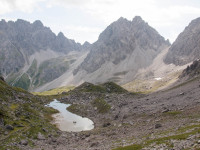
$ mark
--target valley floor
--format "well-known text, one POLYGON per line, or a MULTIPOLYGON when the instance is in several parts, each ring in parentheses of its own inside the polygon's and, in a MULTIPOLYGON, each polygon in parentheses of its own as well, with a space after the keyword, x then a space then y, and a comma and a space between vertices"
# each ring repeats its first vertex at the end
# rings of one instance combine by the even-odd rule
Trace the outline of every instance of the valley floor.
MULTIPOLYGON (((118 150, 123 149, 132 150, 143 149, 147 150, 154 149, 173 149, 178 150, 189 149, 200 150, 200 78, 196 78, 186 83, 177 83, 177 86, 166 90, 157 92, 147 95, 128 93, 117 94, 115 93, 110 94, 106 93, 84 92, 79 92, 79 91, 64 95, 60 100, 63 102, 74 104, 68 109, 75 113, 89 118, 95 122, 95 130, 73 133, 59 131, 60 136, 57 138, 52 137, 50 134, 48 138, 41 140, 34 140, 35 145, 33 149, 38 150, 44 149, 47 150, 53 149, 51 150, 82 150, 95 149, 104 150, 114 149, 118 150)), ((21 148, 28 150, 28 145, 21 148)))

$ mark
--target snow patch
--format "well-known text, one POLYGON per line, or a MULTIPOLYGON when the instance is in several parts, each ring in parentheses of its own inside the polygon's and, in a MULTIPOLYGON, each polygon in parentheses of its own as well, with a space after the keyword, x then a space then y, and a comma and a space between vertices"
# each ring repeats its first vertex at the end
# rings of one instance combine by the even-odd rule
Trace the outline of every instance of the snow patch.
POLYGON ((154 78, 155 80, 159 80, 163 79, 159 77, 158 78, 154 78))

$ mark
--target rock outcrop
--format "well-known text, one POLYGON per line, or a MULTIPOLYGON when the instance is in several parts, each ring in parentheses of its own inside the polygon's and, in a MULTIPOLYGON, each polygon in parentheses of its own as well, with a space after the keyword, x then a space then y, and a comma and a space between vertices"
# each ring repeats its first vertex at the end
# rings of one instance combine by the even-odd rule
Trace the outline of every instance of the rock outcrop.
POLYGON ((165 59, 164 58, 165 63, 169 64, 172 63, 176 65, 184 65, 193 61, 199 58, 200 58, 200 18, 196 18, 198 19, 193 20, 178 37, 169 50, 169 51, 165 59))
POLYGON ((185 78, 190 79, 196 77, 194 76, 199 76, 200 74, 200 59, 198 59, 194 61, 191 65, 187 66, 187 68, 183 70, 182 74, 178 77, 180 78, 185 78))

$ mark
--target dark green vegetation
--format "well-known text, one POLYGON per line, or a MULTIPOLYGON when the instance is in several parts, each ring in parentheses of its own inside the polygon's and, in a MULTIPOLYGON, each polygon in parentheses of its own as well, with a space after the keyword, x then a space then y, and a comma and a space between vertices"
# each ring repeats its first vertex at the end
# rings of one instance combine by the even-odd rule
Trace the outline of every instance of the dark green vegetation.
POLYGON ((141 150, 142 148, 142 146, 140 145, 135 144, 130 146, 120 147, 112 150, 141 150))
POLYGON ((49 61, 44 61, 39 67, 38 71, 35 75, 34 82, 32 83, 36 86, 39 86, 51 81, 56 78, 63 74, 69 67, 70 64, 74 62, 74 60, 69 61, 64 58, 54 58, 56 59, 47 60, 49 61))
POLYGON ((87 82, 84 83, 78 87, 74 89, 74 91, 85 92, 92 92, 107 93, 118 93, 118 94, 122 93, 126 93, 127 91, 120 86, 113 82, 107 82, 103 84, 97 85, 92 84, 87 82))
POLYGON ((45 137, 49 135, 49 134, 56 135, 56 131, 57 131, 56 127, 54 125, 50 124, 51 119, 51 114, 56 113, 54 109, 43 106, 50 100, 47 98, 43 97, 35 96, 27 92, 20 88, 12 87, 8 86, 3 80, 0 80, 0 104, 1 102, 0 109, 0 149, 18 149, 17 145, 14 146, 10 144, 14 142, 18 143, 19 145, 20 140, 24 139, 28 140, 28 144, 34 146, 32 142, 31 143, 32 139, 36 139, 39 133, 40 133, 45 137))
POLYGON ((86 116, 87 114, 87 112, 82 110, 87 110, 87 106, 86 105, 74 104, 72 106, 71 104, 68 108, 67 106, 67 110, 81 116, 86 116))
POLYGON ((111 107, 103 98, 97 98, 93 100, 92 103, 93 106, 96 107, 99 113, 105 113, 109 112, 109 111, 111 107))
POLYGON ((29 76, 27 74, 23 74, 19 80, 14 84, 14 86, 22 88, 26 90, 30 89, 29 88, 30 82, 29 76))
POLYGON ((37 61, 38 60, 34 59, 30 67, 27 72, 31 78, 32 77, 33 77, 37 68, 37 61))
POLYGON ((76 59, 69 59, 62 57, 58 57, 60 58, 53 58, 49 60, 43 62, 38 66, 37 60, 34 59, 27 72, 21 75, 19 74, 21 73, 13 73, 13 74, 8 76, 6 80, 7 80, 8 84, 25 89, 26 90, 31 90, 36 87, 40 86, 53 80, 61 75, 66 71, 68 70, 70 66, 75 60, 76 59))

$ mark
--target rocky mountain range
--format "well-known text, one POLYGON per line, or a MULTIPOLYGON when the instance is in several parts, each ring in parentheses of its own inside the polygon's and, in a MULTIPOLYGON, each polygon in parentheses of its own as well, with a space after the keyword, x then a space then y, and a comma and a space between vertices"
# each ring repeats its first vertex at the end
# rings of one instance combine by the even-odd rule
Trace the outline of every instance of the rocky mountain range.
POLYGON ((118 20, 107 27, 100 35, 98 41, 93 44, 91 48, 91 51, 85 59, 84 61, 74 72, 75 76, 80 70, 84 70, 88 73, 92 73, 99 69, 104 64, 110 62, 117 66, 119 64, 125 60, 128 56, 133 55, 134 57, 128 59, 132 59, 133 63, 130 68, 123 66, 125 70, 121 71, 128 71, 136 68, 145 67, 152 63, 152 61, 159 52, 165 48, 170 45, 168 41, 165 41, 163 37, 159 35, 157 31, 151 27, 138 16, 137 16, 131 21, 126 20, 128 19, 122 18, 118 19, 118 20))
POLYGON ((22 20, 18 20, 15 22, 10 21, 6 22, 3 19, 0 23, 0 41, 0 71, 10 85, 17 86, 33 91, 43 91, 62 86, 71 85, 77 86, 84 82, 101 83, 108 81, 112 81, 122 85, 140 79, 144 80, 149 79, 155 80, 155 78, 164 78, 172 72, 177 75, 172 77, 173 79, 177 77, 181 70, 185 69, 185 66, 199 57, 199 29, 200 23, 199 18, 193 20, 179 36, 175 42, 171 45, 168 40, 166 40, 153 28, 140 17, 136 16, 130 21, 122 17, 108 26, 99 36, 98 40, 92 44, 86 42, 82 45, 72 40, 68 39, 61 33, 55 35, 50 29, 46 27, 39 21, 32 23, 22 20), (176 69, 176 72, 171 71, 176 69))
POLYGON ((63 74, 76 59, 81 52, 84 48, 88 48, 89 43, 87 43, 83 46, 73 40, 67 39, 61 32, 56 36, 49 28, 44 26, 40 21, 36 21, 32 23, 19 19, 15 22, 11 21, 6 22, 5 20, 0 20, 0 72, 6 79, 10 85, 18 86, 27 89, 32 89, 43 84, 53 80, 63 74), (70 52, 74 52, 73 54, 69 54, 70 52))
POLYGON ((144 68, 150 65, 158 54, 163 50, 169 47, 170 45, 169 41, 164 39, 157 31, 150 26, 140 17, 136 16, 131 22, 126 19, 121 17, 106 28, 100 35, 97 41, 90 46, 90 51, 84 60, 75 68, 70 72, 65 73, 65 74, 54 81, 49 83, 38 90, 45 90, 50 88, 54 88, 55 85, 59 86, 70 85, 78 85, 85 81, 95 83, 102 83, 106 81, 113 81, 122 84, 126 83, 133 80, 139 69, 144 68))

